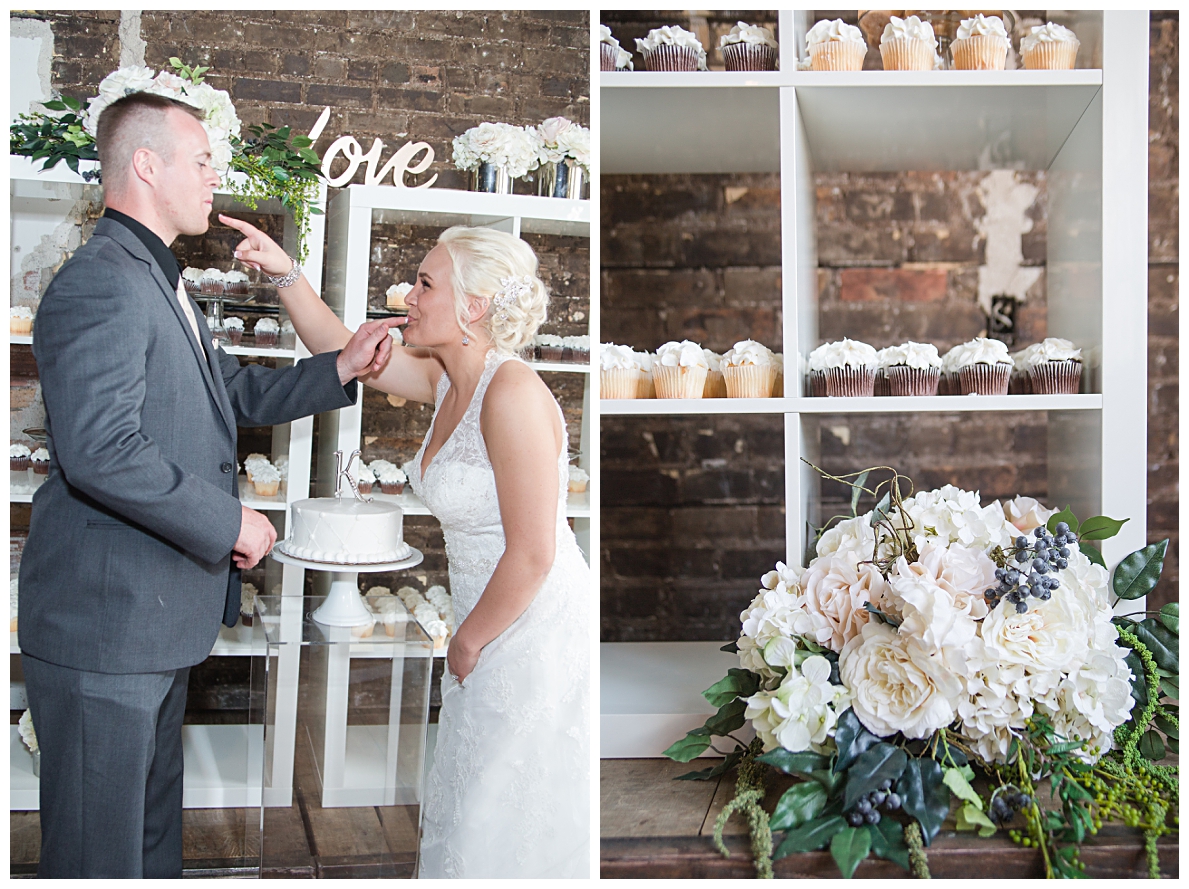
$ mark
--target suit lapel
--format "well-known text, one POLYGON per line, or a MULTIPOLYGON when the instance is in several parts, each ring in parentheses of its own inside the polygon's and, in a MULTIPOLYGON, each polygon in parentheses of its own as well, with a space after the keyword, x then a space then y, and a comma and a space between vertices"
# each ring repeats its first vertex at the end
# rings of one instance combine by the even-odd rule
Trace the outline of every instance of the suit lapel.
POLYGON ((209 379, 213 384, 213 390, 215 399, 228 430, 234 440, 237 434, 237 425, 235 420, 234 411, 229 399, 224 382, 217 348, 213 344, 213 337, 206 323, 203 313, 198 311, 195 316, 203 342, 211 342, 212 346, 207 351, 207 368, 209 372, 209 379))

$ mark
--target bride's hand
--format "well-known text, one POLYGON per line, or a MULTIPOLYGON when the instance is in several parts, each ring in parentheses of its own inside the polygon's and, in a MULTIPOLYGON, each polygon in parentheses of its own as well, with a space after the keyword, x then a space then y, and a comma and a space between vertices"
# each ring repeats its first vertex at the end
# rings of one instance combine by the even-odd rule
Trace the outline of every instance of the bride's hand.
POLYGON ((470 652, 464 643, 459 645, 457 634, 451 641, 447 651, 447 668, 457 681, 461 684, 474 669, 478 659, 479 651, 470 652))
POLYGON ((220 214, 218 218, 224 224, 241 232, 246 238, 235 247, 235 257, 244 264, 275 277, 286 275, 291 271, 293 263, 291 259, 280 246, 267 235, 248 223, 235 218, 220 214))

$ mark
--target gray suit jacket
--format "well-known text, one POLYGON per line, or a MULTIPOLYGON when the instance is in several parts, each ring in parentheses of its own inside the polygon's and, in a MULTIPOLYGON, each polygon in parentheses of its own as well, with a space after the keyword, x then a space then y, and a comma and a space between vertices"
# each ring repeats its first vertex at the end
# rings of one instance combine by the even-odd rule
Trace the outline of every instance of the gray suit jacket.
MULTIPOLYGON (((22 651, 61 666, 106 673, 156 672, 194 665, 208 657, 224 615, 238 612, 239 583, 229 557, 240 531, 241 513, 235 468, 237 426, 270 426, 354 403, 358 384, 340 385, 335 364, 337 353, 324 353, 282 370, 245 366, 221 349, 201 350, 169 283, 143 243, 118 221, 104 217, 89 240, 57 273, 39 306, 33 346, 46 407, 51 473, 33 497, 31 526, 20 569, 19 625, 22 651)), ((202 313, 191 300, 205 343, 212 341, 202 313)))

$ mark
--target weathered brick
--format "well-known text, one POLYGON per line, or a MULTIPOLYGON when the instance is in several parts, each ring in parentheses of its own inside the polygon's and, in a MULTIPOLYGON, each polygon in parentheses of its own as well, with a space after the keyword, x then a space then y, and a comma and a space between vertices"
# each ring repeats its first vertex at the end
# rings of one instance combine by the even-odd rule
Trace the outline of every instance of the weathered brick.
POLYGON ((333 84, 311 84, 307 89, 307 101, 312 104, 319 105, 371 107, 372 99, 372 90, 367 87, 356 87, 333 84))
POLYGON ((232 91, 234 99, 241 99, 291 103, 296 104, 301 102, 301 87, 299 83, 243 78, 237 78, 234 82, 232 91))
POLYGON ((908 302, 935 302, 945 299, 947 292, 947 275, 945 269, 863 269, 851 268, 842 270, 840 299, 844 301, 869 301, 879 299, 890 299, 908 302))

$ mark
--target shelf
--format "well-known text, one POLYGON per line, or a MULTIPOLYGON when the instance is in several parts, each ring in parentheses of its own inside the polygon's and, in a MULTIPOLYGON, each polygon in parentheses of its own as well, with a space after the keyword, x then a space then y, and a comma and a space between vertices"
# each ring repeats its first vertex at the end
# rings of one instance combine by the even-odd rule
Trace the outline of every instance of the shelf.
POLYGON ((38 475, 30 468, 23 473, 10 471, 10 503, 31 503, 33 495, 49 476, 45 475, 38 475), (24 481, 20 478, 24 474, 24 481))
POLYGON ((286 480, 282 480, 277 494, 273 497, 264 497, 256 494, 253 486, 247 482, 246 476, 240 476, 238 480, 240 499, 243 505, 256 510, 286 510, 288 506, 287 495, 288 488, 286 480))
POLYGON ((740 666, 738 656, 719 650, 724 642, 642 642, 638 643, 601 643, 600 648, 600 758, 656 757, 688 731, 699 726, 717 710, 702 697, 701 692, 723 678, 729 668, 740 666))
POLYGON ((283 358, 296 360, 296 349, 276 348, 248 346, 234 346, 227 344, 220 345, 228 354, 238 356, 283 358))
POLYGON ((560 362, 528 361, 530 367, 539 372, 554 372, 585 373, 589 374, 591 370, 590 364, 581 364, 569 362, 560 362))
POLYGON ((254 628, 245 626, 240 622, 234 627, 227 627, 221 624, 219 628, 219 633, 210 653, 211 656, 263 656, 267 654, 267 645, 262 635, 255 645, 253 642, 254 628))
POLYGON ((32 345, 33 340, 31 335, 18 335, 10 334, 10 345, 32 345))
POLYGON ((600 415, 731 414, 778 414, 795 413, 811 415, 844 414, 873 414, 939 412, 1044 411, 1102 410, 1102 396, 1098 394, 1040 395, 824 398, 801 397, 754 399, 604 399, 600 402, 600 415))

